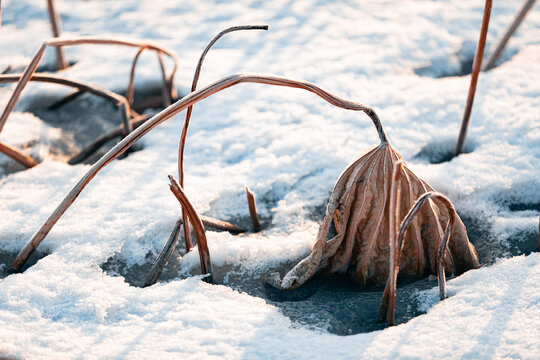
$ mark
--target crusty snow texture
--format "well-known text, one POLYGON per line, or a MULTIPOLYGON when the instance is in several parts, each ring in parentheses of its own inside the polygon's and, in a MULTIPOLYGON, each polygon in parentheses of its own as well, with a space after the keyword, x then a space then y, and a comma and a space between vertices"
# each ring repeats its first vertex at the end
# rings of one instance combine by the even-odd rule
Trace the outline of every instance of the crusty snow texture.
MULTIPOLYGON (((144 149, 108 166, 93 181, 43 242, 40 250, 51 254, 23 273, 0 279, 0 357, 33 358, 353 359, 364 358, 537 358, 540 350, 540 254, 508 258, 448 281, 449 299, 439 303, 436 289, 418 294, 427 313, 399 326, 371 333, 340 336, 299 326, 263 300, 221 285, 208 285, 199 276, 181 277, 142 290, 103 272, 99 266, 115 253, 130 266, 148 261, 158 253, 179 214, 179 206, 167 187, 167 174, 176 174, 176 149, 184 113, 163 124, 143 139, 144 149)), ((461 58, 472 59, 481 21, 484 1, 309 1, 98 1, 56 1, 65 36, 101 36, 150 39, 176 51, 182 62, 176 80, 182 93, 187 93, 197 59, 207 42, 224 27, 242 24, 270 24, 270 31, 239 32, 225 36, 209 54, 199 82, 202 86, 234 72, 270 73, 309 81, 344 97, 371 105, 378 111, 390 140, 416 174, 452 200, 460 213, 486 223, 495 243, 502 244, 538 230, 538 212, 533 209, 540 203, 540 43, 540 7, 535 5, 512 40, 498 67, 480 76, 468 140, 472 152, 436 166, 416 156, 424 147, 443 152, 453 149, 469 83, 469 76, 433 77, 458 72, 461 58)), ((186 191, 198 211, 221 219, 247 219, 248 210, 243 189, 246 183, 257 195, 261 217, 272 219, 269 229, 255 235, 237 237, 224 233, 208 232, 210 252, 215 265, 233 265, 258 275, 276 264, 296 261, 307 254, 317 231, 317 219, 341 170, 357 155, 378 141, 376 132, 366 115, 338 109, 303 91, 251 84, 234 87, 195 105, 186 151, 186 191)), ((41 96, 59 97, 72 90, 53 85, 33 84, 26 89, 0 138, 44 160, 37 168, 0 176, 0 250, 5 254, 18 252, 88 166, 70 166, 48 155, 48 144, 60 134, 24 109, 41 96)), ((44 0, 3 0, 0 33, 0 72, 8 65, 21 69, 50 32, 44 0)), ((126 89, 133 50, 117 47, 79 46, 66 49, 68 59, 78 62, 63 75, 119 91, 126 89)), ((509 24, 523 0, 495 1, 488 37, 488 53, 509 24)), ((160 79, 154 54, 143 54, 135 85, 142 88, 160 79)), ((194 273, 199 257, 192 251, 181 260, 180 274, 194 273)), ((5 107, 13 85, 0 87, 0 108, 5 107)), ((44 62, 54 64, 54 52, 48 49, 44 62)))

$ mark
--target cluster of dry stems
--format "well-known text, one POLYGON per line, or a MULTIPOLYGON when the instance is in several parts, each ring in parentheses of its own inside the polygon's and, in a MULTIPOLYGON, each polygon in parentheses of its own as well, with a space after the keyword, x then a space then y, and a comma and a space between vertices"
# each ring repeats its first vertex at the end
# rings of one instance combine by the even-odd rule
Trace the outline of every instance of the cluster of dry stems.
MULTIPOLYGON (((371 282, 385 286, 378 318, 393 325, 397 277, 399 272, 413 276, 438 275, 441 300, 446 297, 445 273, 458 274, 479 266, 475 249, 470 243, 464 226, 449 199, 436 192, 407 168, 401 156, 389 143, 378 116, 370 106, 343 99, 310 83, 275 76, 243 74, 228 76, 197 91, 197 85, 204 58, 210 49, 222 35, 239 30, 266 30, 268 26, 250 25, 229 28, 215 36, 202 53, 193 78, 191 92, 171 105, 177 97, 173 82, 178 62, 177 56, 171 51, 149 42, 91 38, 55 39, 47 41, 40 47, 23 73, 14 75, 0 75, 0 82, 17 82, 15 89, 0 119, 0 132, 28 81, 39 81, 60 84, 76 88, 75 92, 52 106, 58 107, 86 92, 101 96, 119 107, 122 122, 119 127, 97 139, 88 147, 70 160, 71 164, 81 161, 107 141, 117 136, 125 136, 113 148, 94 164, 69 192, 64 199, 20 252, 11 266, 15 269, 20 268, 86 186, 101 169, 128 150, 134 143, 158 125, 182 111, 186 111, 178 148, 178 166, 179 182, 169 174, 170 188, 181 205, 181 213, 168 239, 144 282, 144 286, 155 284, 173 251, 182 226, 186 251, 192 250, 191 229, 195 235, 202 273, 209 274, 206 280, 212 282, 212 267, 204 226, 235 232, 246 231, 232 224, 199 215, 184 191, 184 153, 186 138, 194 104, 226 88, 246 82, 303 89, 315 94, 336 107, 363 112, 370 117, 379 135, 380 144, 363 154, 343 172, 336 183, 315 243, 309 256, 300 262, 282 278, 277 274, 269 274, 267 281, 279 289, 292 289, 302 285, 318 272, 328 274, 346 272, 361 283, 371 282), (56 76, 34 73, 47 46, 58 50, 58 69, 64 68, 66 64, 61 51, 63 47, 83 44, 118 45, 138 48, 132 64, 126 98, 94 85, 90 85, 56 76), (133 80, 137 61, 144 50, 154 51, 157 55, 163 79, 162 96, 164 110, 150 118, 141 116, 132 110, 133 98, 133 80), (168 55, 174 62, 174 68, 167 74, 162 55, 168 55), (328 238, 333 225, 336 235, 328 238)), ((456 147, 456 154, 461 153, 481 63, 492 1, 486 0, 484 16, 460 138, 456 147)), ((13 147, 0 141, 0 150, 29 167, 36 165, 35 160, 13 147)), ((246 185, 249 208, 255 232, 261 229, 254 195, 246 185)), ((53 1, 49 0, 50 14, 54 13, 53 1)), ((52 23, 57 16, 50 15, 52 23)))

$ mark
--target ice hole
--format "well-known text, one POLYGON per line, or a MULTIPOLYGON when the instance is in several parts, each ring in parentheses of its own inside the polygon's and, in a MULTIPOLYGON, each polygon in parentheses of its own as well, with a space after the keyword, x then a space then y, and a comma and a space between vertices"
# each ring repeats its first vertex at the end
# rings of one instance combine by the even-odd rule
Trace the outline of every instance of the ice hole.
MULTIPOLYGON (((455 138, 450 138, 431 142, 424 146, 417 155, 415 155, 413 159, 424 160, 432 164, 437 164, 450 161, 455 157, 455 150, 457 138, 457 133, 455 138)), ((475 141, 469 138, 466 141, 463 152, 459 155, 471 153, 475 150, 476 145, 475 141)))

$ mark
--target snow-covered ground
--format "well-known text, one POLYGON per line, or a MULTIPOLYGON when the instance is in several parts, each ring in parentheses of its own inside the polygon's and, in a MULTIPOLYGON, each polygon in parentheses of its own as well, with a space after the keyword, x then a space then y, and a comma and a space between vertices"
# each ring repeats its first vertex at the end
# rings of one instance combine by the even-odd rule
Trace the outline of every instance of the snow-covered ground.
MULTIPOLYGON (((197 277, 198 256, 195 250, 185 255, 167 280, 145 289, 130 285, 121 275, 150 264, 162 247, 179 213, 179 206, 167 187, 167 174, 176 174, 177 145, 184 112, 143 137, 143 149, 107 166, 84 191, 39 247, 43 258, 23 273, 7 275, 11 261, 89 165, 69 166, 55 156, 53 146, 63 132, 28 111, 35 104, 67 94, 70 90, 54 85, 32 84, 25 90, 0 139, 43 159, 38 167, 13 173, 0 172, 0 358, 283 358, 287 359, 378 358, 537 358, 540 351, 540 256, 536 251, 540 197, 540 8, 535 5, 510 43, 497 68, 480 75, 468 139, 468 153, 436 165, 426 159, 454 148, 470 76, 447 76, 461 73, 461 64, 472 60, 481 22, 484 1, 237 1, 233 2, 83 1, 57 1, 64 36, 99 36, 149 39, 177 52, 181 61, 176 80, 180 93, 187 94, 199 54, 213 36, 230 25, 269 24, 269 31, 245 31, 226 35, 208 55, 199 83, 201 87, 229 74, 245 72, 275 74, 314 83, 345 98, 369 104, 377 110, 389 138, 413 171, 454 202, 485 265, 448 282, 449 298, 439 303, 435 281, 428 290, 413 293, 421 315, 389 329, 343 336, 316 313, 314 321, 299 321, 273 302, 242 291, 241 282, 261 282, 260 276, 283 263, 289 266, 308 253, 333 184, 349 161, 379 140, 368 116, 336 108, 305 91, 249 84, 232 87, 195 105, 186 150, 186 191, 199 213, 249 225, 244 183, 256 193, 260 213, 268 224, 261 233, 236 236, 208 231, 211 260, 222 273, 213 286, 197 277), (124 268, 115 272, 110 263, 124 268)), ((3 0, 0 33, 0 72, 7 66, 21 70, 50 33, 45 0, 3 0)), ((79 46, 66 49, 67 57, 77 63, 62 73, 67 76, 120 92, 125 91, 134 50, 119 47, 79 46)), ((520 1, 494 2, 486 49, 489 54, 521 5, 520 1)), ((136 88, 144 89, 160 80, 155 56, 144 54, 136 76, 136 88)), ((90 116, 98 101, 86 94, 80 102, 89 108, 71 107, 74 116, 90 116)), ((0 87, 0 109, 5 106, 13 89, 12 85, 0 87)), ((43 63, 54 64, 54 51, 48 49, 43 63)), ((2 169, 9 169, 9 159, 1 157, 2 169)))

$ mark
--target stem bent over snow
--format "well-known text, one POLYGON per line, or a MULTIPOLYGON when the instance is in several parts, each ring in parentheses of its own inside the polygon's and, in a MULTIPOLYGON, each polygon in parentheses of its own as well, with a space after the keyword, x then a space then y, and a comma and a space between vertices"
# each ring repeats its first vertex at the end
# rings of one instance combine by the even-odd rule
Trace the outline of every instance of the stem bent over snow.
POLYGON ((375 125, 382 143, 387 143, 387 139, 377 114, 371 107, 360 103, 346 100, 330 93, 309 82, 293 80, 276 76, 266 75, 239 74, 230 76, 219 80, 197 91, 190 93, 169 107, 152 117, 118 143, 93 165, 87 172, 73 187, 58 206, 19 253, 11 265, 15 269, 20 268, 49 232, 59 219, 77 198, 85 187, 97 174, 103 167, 122 154, 144 135, 166 120, 192 105, 222 90, 243 83, 255 83, 303 89, 313 93, 335 106, 349 110, 361 111, 367 114, 375 125))

